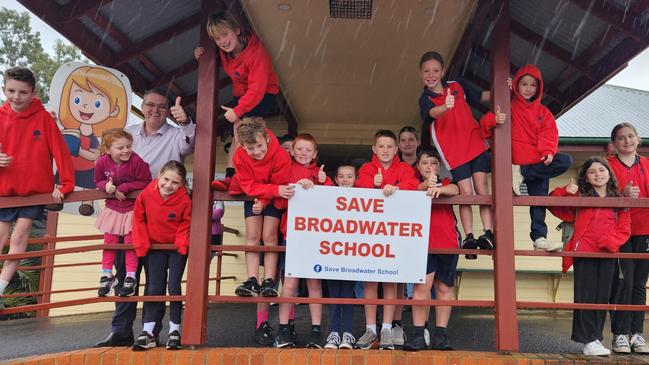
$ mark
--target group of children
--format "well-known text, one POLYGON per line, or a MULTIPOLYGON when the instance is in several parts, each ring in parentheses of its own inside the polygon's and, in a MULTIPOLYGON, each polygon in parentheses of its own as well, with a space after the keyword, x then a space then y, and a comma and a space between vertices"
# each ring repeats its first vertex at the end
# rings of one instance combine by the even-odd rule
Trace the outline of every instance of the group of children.
MULTIPOLYGON (((357 169, 350 164, 339 165, 333 182, 317 160, 317 141, 309 134, 301 134, 285 144, 279 141, 260 118, 269 115, 279 89, 270 57, 257 36, 243 28, 229 13, 212 14, 206 28, 217 46, 226 73, 233 79, 234 101, 223 107, 226 119, 234 124, 234 137, 225 180, 212 182, 215 188, 255 198, 244 203, 247 246, 286 244, 286 209, 296 183, 307 189, 317 184, 380 189, 387 198, 399 190, 422 190, 433 199, 441 196, 489 194, 487 180, 492 161, 488 143, 491 130, 511 115, 515 194, 524 179, 529 195, 543 196, 549 193, 549 179, 565 172, 573 162, 569 156, 558 153, 558 133, 553 115, 541 103, 543 83, 539 69, 530 64, 520 68, 511 82, 512 96, 511 111, 486 114, 478 123, 473 117, 467 100, 488 101, 490 92, 475 93, 460 82, 444 81, 444 61, 438 52, 427 52, 420 58, 419 69, 424 88, 419 101, 422 120, 429 128, 437 151, 420 149, 415 128, 405 127, 397 136, 389 130, 379 130, 374 137, 372 160, 357 169), (442 163, 450 172, 452 179, 439 177, 442 163)), ((111 194, 95 225, 105 234, 105 244, 131 243, 135 250, 126 252, 126 277, 118 296, 134 295, 139 258, 144 257, 148 295, 181 295, 180 283, 186 262, 191 201, 185 188, 186 171, 182 164, 169 160, 153 181, 147 164, 131 150, 132 135, 115 128, 102 135, 102 154, 95 168, 96 187, 111 194), (150 250, 152 244, 174 243, 176 250, 150 250), (126 196, 133 190, 143 190, 136 200, 126 196)), ((35 97, 33 74, 19 68, 6 71, 3 89, 8 100, 0 109, 0 196, 25 195, 51 192, 54 185, 51 164, 55 159, 61 183, 51 194, 58 203, 75 187, 71 161, 55 123, 35 97)), ((322 304, 309 304, 312 328, 307 347, 394 349, 396 345, 408 350, 451 349, 446 330, 451 312, 451 306, 435 306, 435 330, 431 339, 427 326, 430 306, 413 306, 413 330, 406 337, 401 326, 401 306, 385 305, 380 329, 376 322, 377 305, 365 305, 366 330, 357 341, 352 332, 353 305, 329 305, 330 331, 325 340, 321 330, 322 304)), ((607 159, 592 157, 580 168, 577 182, 551 192, 554 196, 609 196, 649 197, 649 161, 636 153, 640 139, 634 127, 626 122, 614 128, 611 138, 618 154, 607 159)), ((649 234, 646 209, 554 208, 550 212, 574 224, 574 234, 565 249, 583 252, 646 252, 649 234)), ((625 260, 564 257, 564 270, 575 263, 575 302, 596 303, 644 304, 649 262, 625 260)), ((460 205, 460 218, 465 236, 462 240, 451 205, 431 205, 429 249, 493 249, 495 245, 491 207, 480 206, 484 233, 474 236, 471 206, 460 205)), ((252 251, 245 253, 247 280, 234 291, 238 296, 296 297, 299 279, 283 276, 284 255, 265 251, 263 276, 259 276, 260 254, 252 251), (280 294, 277 281, 282 281, 280 294)), ((428 254, 425 282, 414 284, 413 299, 452 299, 458 254, 428 254)), ((42 215, 42 206, 0 209, 0 249, 5 245, 11 223, 15 221, 9 253, 24 252, 32 220, 42 215)), ((258 305, 256 341, 281 348, 295 346, 294 305, 280 303, 278 335, 274 336, 268 322, 268 305, 258 305)), ((615 352, 649 352, 642 336, 643 312, 612 312, 615 352)), ((575 310, 572 339, 585 344, 585 355, 605 355, 610 353, 601 343, 605 311, 575 310)), ((144 329, 132 348, 137 351, 157 346, 152 330, 165 314, 163 302, 144 302, 144 329)), ((561 244, 548 242, 544 207, 530 207, 533 248, 552 252, 563 249, 561 244)), ((104 250, 99 295, 104 296, 116 285, 112 270, 115 251, 104 250)), ((172 301, 170 331, 166 348, 179 349, 182 303, 172 301)), ((353 298, 353 282, 335 280, 325 283, 329 297, 353 298)), ((0 278, 0 296, 16 270, 16 260, 6 260, 0 278)), ((382 282, 383 299, 403 298, 403 285, 382 282)), ((307 279, 309 297, 323 297, 323 285, 319 279, 307 279)), ((378 298, 379 282, 364 282, 364 298, 378 298)), ((204 53, 201 47, 194 52, 197 59, 204 53)))

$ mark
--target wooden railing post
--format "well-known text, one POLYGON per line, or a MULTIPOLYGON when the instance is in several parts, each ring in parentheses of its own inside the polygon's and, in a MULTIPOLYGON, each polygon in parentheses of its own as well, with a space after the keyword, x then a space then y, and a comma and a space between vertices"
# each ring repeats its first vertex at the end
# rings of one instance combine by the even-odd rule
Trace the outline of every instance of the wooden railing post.
MULTIPOLYGON (((39 292, 44 294, 37 296, 37 303, 48 303, 51 299, 52 281, 54 268, 50 266, 42 269, 39 278, 39 292)), ((57 237, 58 216, 57 212, 48 211, 47 214, 46 237, 57 237)), ((55 255, 48 255, 41 258, 41 265, 53 265, 55 260, 55 255)), ((36 318, 49 317, 49 309, 44 309, 36 312, 36 318)), ((56 241, 48 241, 45 248, 49 250, 56 248, 56 241)))

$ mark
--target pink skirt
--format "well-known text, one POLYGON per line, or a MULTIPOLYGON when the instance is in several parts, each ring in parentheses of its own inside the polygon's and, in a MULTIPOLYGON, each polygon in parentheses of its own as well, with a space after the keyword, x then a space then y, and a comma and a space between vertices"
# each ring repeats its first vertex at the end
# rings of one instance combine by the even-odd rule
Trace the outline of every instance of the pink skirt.
POLYGON ((104 208, 100 213, 96 220, 95 227, 102 232, 123 236, 131 232, 132 228, 133 210, 125 213, 120 213, 108 208, 104 208))

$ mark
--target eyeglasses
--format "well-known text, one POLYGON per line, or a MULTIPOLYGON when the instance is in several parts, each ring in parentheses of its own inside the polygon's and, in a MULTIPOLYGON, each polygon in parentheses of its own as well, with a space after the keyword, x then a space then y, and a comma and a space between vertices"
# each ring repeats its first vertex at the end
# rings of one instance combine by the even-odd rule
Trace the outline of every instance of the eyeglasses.
POLYGON ((146 102, 142 105, 148 108, 161 110, 165 110, 169 107, 165 104, 157 104, 150 102, 146 102))

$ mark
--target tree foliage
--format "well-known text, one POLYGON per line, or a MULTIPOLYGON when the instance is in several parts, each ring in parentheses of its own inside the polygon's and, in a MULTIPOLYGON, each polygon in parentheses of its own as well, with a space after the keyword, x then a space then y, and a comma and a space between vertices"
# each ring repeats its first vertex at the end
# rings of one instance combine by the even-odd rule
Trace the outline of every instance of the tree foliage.
POLYGON ((0 10, 0 67, 3 71, 14 66, 22 66, 30 68, 35 74, 37 81, 37 89, 39 96, 45 104, 48 100, 49 85, 54 74, 61 65, 67 62, 85 60, 77 46, 65 44, 61 39, 56 41, 52 55, 45 51, 42 46, 40 33, 31 28, 29 13, 4 8, 0 10))

